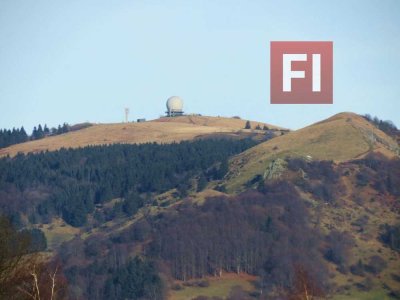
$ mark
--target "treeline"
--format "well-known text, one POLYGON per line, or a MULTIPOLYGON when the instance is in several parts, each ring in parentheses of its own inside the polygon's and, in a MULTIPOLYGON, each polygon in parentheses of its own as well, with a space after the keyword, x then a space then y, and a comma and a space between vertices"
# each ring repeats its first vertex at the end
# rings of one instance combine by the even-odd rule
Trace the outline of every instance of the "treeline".
POLYGON ((133 213, 143 204, 141 198, 134 195, 144 194, 148 201, 152 201, 151 194, 164 192, 170 189, 177 188, 181 196, 185 196, 188 190, 192 188, 192 176, 200 174, 206 175, 206 180, 221 178, 227 172, 227 161, 230 156, 242 152, 257 143, 249 139, 243 140, 219 139, 221 140, 201 140, 193 142, 185 142, 162 145, 157 144, 94 146, 77 149, 62 149, 57 151, 37 154, 19 155, 13 158, 4 158, 0 160, 0 212, 2 211, 18 222, 21 213, 27 215, 31 223, 48 222, 55 216, 62 216, 65 221, 74 226, 81 226, 85 224, 89 213, 94 212, 95 204, 100 204, 115 198, 124 198, 123 209, 129 214, 133 213))
POLYGON ((375 117, 370 116, 372 115, 367 114, 363 116, 365 117, 364 118, 376 126, 376 127, 384 132, 389 135, 393 137, 398 137, 400 134, 400 132, 396 126, 392 121, 388 120, 382 120, 375 116, 375 117))
POLYGON ((17 129, 13 128, 12 130, 8 129, 0 129, 0 148, 7 147, 16 144, 25 142, 31 140, 35 140, 43 138, 49 135, 56 135, 65 133, 69 131, 71 127, 65 123, 62 125, 58 125, 57 129, 54 127, 49 129, 46 124, 42 127, 41 123, 40 125, 34 127, 31 135, 29 136, 25 131, 24 127, 17 129))
MULTIPOLYGON (((262 128, 260 124, 257 124, 255 128, 257 130, 262 130, 266 131, 270 130, 270 128, 264 124, 262 128)), ((250 121, 246 121, 246 123, 244 129, 252 129, 250 121)))
POLYGON ((35 140, 43 138, 46 136, 51 135, 57 135, 69 132, 70 130, 70 126, 66 123, 62 124, 64 125, 58 125, 58 127, 52 127, 50 130, 45 123, 44 128, 40 123, 36 128, 36 125, 33 129, 31 137, 31 140, 35 140))
POLYGON ((4 129, 0 129, 0 148, 7 147, 14 144, 22 143, 28 141, 29 138, 23 126, 19 129, 14 128, 11 130, 4 129))

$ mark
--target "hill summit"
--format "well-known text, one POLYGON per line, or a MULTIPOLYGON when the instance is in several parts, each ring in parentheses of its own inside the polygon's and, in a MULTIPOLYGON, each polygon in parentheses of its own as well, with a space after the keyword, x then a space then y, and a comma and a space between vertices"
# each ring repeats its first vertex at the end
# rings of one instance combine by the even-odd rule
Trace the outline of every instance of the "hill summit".
POLYGON ((51 136, 41 139, 13 145, 6 148, 0 149, 0 157, 8 155, 13 156, 20 152, 25 153, 47 151, 54 151, 63 148, 77 148, 92 145, 103 145, 120 143, 135 144, 139 144, 152 142, 161 143, 169 143, 214 136, 216 135, 221 136, 242 137, 258 135, 262 138, 266 132, 262 130, 254 130, 258 124, 262 128, 265 126, 270 129, 274 130, 275 133, 279 133, 280 127, 260 122, 249 121, 252 129, 244 129, 247 121, 239 118, 213 117, 205 116, 186 116, 167 118, 162 118, 146 122, 132 123, 96 124, 89 127, 55 136, 51 136))
POLYGON ((371 152, 378 152, 383 154, 388 157, 393 157, 399 155, 399 147, 395 140, 376 127, 363 117, 354 113, 344 112, 335 115, 327 119, 262 143, 244 152, 233 158, 231 162, 231 171, 227 176, 229 185, 243 184, 258 174, 263 174, 270 162, 278 158, 293 157, 301 157, 312 160, 332 160, 336 162, 341 162, 353 159, 361 158, 371 152))

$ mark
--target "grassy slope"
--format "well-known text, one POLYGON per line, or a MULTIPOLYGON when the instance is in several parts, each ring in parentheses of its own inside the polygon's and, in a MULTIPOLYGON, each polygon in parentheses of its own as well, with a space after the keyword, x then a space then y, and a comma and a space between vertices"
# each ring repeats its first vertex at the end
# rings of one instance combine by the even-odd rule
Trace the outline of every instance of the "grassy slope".
MULTIPOLYGON (((98 145, 118 143, 144 143, 148 142, 169 143, 176 141, 189 140, 199 137, 221 133, 226 134, 236 134, 239 132, 248 133, 252 130, 244 130, 246 121, 238 119, 217 117, 183 116, 174 118, 162 118, 157 120, 140 123, 97 124, 90 127, 60 135, 48 137, 38 140, 10 146, 6 148, 0 149, 0 157, 8 154, 13 156, 20 152, 38 152, 46 150, 53 151, 62 148, 73 148, 82 147, 90 145, 98 145)), ((252 122, 253 128, 259 123, 262 127, 264 123, 252 122)), ((271 128, 277 128, 277 127, 267 124, 266 125, 271 128)), ((261 134, 265 133, 260 131, 261 134)))
POLYGON ((340 113, 326 120, 273 139, 256 146, 234 157, 231 162, 230 172, 227 177, 227 185, 228 191, 234 191, 238 189, 249 180, 258 174, 263 174, 270 161, 278 157, 295 156, 304 157, 308 155, 317 160, 333 160, 339 162, 361 157, 371 150, 379 151, 389 156, 394 156, 394 153, 398 147, 396 142, 381 131, 377 129, 362 117, 352 113, 340 113), (373 134, 374 140, 370 138, 373 134))
MULTIPOLYGON (((232 118, 220 117, 198 116, 192 116, 188 115, 190 116, 185 116, 173 118, 161 118, 153 121, 155 122, 159 122, 191 124, 195 125, 213 127, 220 127, 236 129, 241 129, 245 127, 247 120, 232 118)), ((265 125, 272 129, 282 129, 284 128, 273 125, 254 121, 250 121, 251 127, 254 128, 258 125, 262 127, 265 125)))
POLYGON ((81 233, 80 229, 73 227, 67 224, 59 218, 55 218, 51 223, 38 226, 44 233, 46 237, 49 251, 60 246, 63 242, 70 240, 81 233))
MULTIPOLYGON (((196 286, 192 287, 184 286, 184 290, 175 291, 171 291, 168 300, 186 300, 194 298, 199 296, 216 297, 226 297, 234 286, 240 286, 243 290, 248 291, 253 291, 255 286, 250 282, 255 281, 256 277, 244 274, 239 275, 231 273, 227 273, 220 277, 209 277, 205 279, 211 284, 207 287, 198 287, 196 286)), ((182 282, 176 281, 176 283, 182 285, 182 282)))

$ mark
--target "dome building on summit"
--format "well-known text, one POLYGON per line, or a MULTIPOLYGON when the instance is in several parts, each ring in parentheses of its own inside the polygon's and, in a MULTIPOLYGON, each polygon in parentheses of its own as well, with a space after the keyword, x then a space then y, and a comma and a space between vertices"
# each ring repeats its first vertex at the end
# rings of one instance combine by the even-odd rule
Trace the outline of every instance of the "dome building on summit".
POLYGON ((182 116, 184 112, 183 111, 183 101, 180 97, 176 96, 173 96, 169 98, 168 99, 166 104, 167 108, 166 114, 168 118, 169 117, 182 116))

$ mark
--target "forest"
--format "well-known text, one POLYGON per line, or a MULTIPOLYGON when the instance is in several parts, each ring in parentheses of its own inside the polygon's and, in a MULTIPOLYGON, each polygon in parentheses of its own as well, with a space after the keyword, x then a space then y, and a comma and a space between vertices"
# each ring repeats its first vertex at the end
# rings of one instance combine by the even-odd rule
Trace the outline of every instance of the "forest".
POLYGON ((23 126, 19 129, 13 128, 12 130, 8 129, 0 129, 0 148, 7 147, 16 144, 26 142, 30 140, 36 140, 44 138, 45 136, 62 134, 67 132, 70 130, 70 126, 65 123, 61 126, 59 124, 57 128, 54 127, 49 129, 46 124, 42 127, 41 123, 40 125, 34 127, 31 135, 29 137, 23 126))
POLYGON ((0 212, 9 216, 17 223, 21 223, 21 214, 28 216, 30 223, 47 223, 55 216, 60 216, 68 223, 74 226, 81 226, 85 224, 89 213, 94 212, 95 204, 101 204, 115 198, 124 198, 125 203, 121 206, 125 213, 133 215, 136 210, 142 206, 145 200, 151 201, 151 194, 165 191, 175 188, 184 196, 190 187, 190 180, 195 175, 200 175, 207 180, 221 179, 227 171, 227 159, 232 155, 242 152, 257 143, 250 139, 240 140, 218 139, 220 140, 203 140, 162 145, 157 144, 129 145, 119 144, 107 146, 95 146, 76 149, 62 149, 58 151, 26 155, 20 154, 15 157, 0 159, 0 212), (146 199, 142 199, 138 194, 143 194, 146 199))
POLYGON ((150 268, 139 287, 133 289, 139 293, 153 293, 151 299, 163 299, 168 283, 167 278, 186 280, 208 276, 218 276, 223 272, 247 273, 260 276, 260 280, 256 283, 259 291, 284 293, 294 286, 296 269, 301 267, 321 294, 329 288, 324 262, 326 253, 330 251, 339 257, 347 250, 348 245, 340 242, 343 234, 338 232, 331 238, 327 238, 325 245, 321 250, 321 241, 326 238, 316 229, 310 226, 309 217, 305 203, 301 198, 292 184, 283 182, 266 185, 264 191, 249 191, 235 197, 222 197, 210 198, 201 206, 188 200, 184 201, 178 206, 156 215, 144 218, 120 233, 116 232, 109 237, 97 233, 87 240, 77 238, 65 244, 59 252, 60 258, 65 268, 65 273, 71 285, 80 287, 79 297, 94 299, 109 299, 111 294, 116 299, 126 299, 122 296, 132 292, 131 287, 123 284, 127 277, 136 278, 135 274, 143 268, 150 268), (136 268, 131 268, 132 264, 137 264, 136 268), (164 274, 160 278, 154 274, 164 274))
MULTIPOLYGON (((59 298, 86 299, 165 299, 174 280, 186 281, 220 275, 226 272, 252 274, 258 278, 254 283, 255 291, 238 299, 267 299, 271 296, 292 299, 289 294, 299 288, 299 276, 304 279, 309 293, 323 297, 333 289, 326 265, 331 264, 343 275, 350 273, 359 276, 370 274, 377 277, 389 264, 381 255, 373 255, 367 259, 354 262, 351 254, 355 246, 354 237, 349 232, 332 229, 327 232, 317 226, 318 218, 312 214, 309 196, 317 206, 340 207, 342 194, 346 188, 342 183, 343 176, 354 176, 356 193, 368 188, 388 199, 397 199, 400 195, 400 160, 374 154, 343 164, 337 164, 331 161, 309 161, 299 158, 285 158, 287 167, 281 178, 267 181, 258 176, 251 180, 253 187, 237 195, 210 196, 200 203, 188 197, 189 191, 201 191, 210 181, 222 179, 228 170, 228 158, 257 144, 251 140, 207 139, 163 145, 156 144, 95 146, 0 158, 0 211, 12 222, 0 224, 0 233, 12 233, 22 241, 29 240, 22 253, 36 253, 46 250, 46 238, 39 229, 26 229, 27 226, 49 222, 55 217, 62 217, 70 226, 81 227, 94 219, 99 229, 105 222, 119 218, 136 221, 120 230, 92 232, 86 237, 77 236, 63 243, 52 260, 40 267, 43 273, 60 266, 57 279, 61 288, 59 298), (162 207, 154 200, 155 196, 175 188, 174 196, 179 200, 174 205, 162 207), (156 209, 154 213, 136 214, 144 206, 156 209), (113 199, 119 199, 114 205, 105 207, 113 199), (349 174, 349 163, 353 171, 349 174)), ((382 224, 377 240, 384 246, 399 252, 400 233, 398 224, 382 224)), ((399 210, 398 200, 381 204, 399 210)), ((28 277, 14 279, 18 282, 31 284, 28 277)))
POLYGON ((318 252, 320 233, 309 226, 308 220, 309 216, 304 202, 291 183, 280 182, 275 184, 269 184, 263 192, 250 191, 244 193, 237 197, 226 197, 210 198, 200 207, 194 204, 184 204, 178 208, 179 216, 165 214, 152 221, 152 228, 156 228, 156 233, 148 251, 153 257, 168 261, 174 278, 184 280, 212 275, 216 276, 223 272, 230 272, 254 274, 262 276, 262 287, 269 290, 274 287, 289 288, 293 282, 294 266, 300 263, 310 274, 314 274, 319 281, 320 286, 324 286, 324 268, 322 262, 322 254, 318 252))
MULTIPOLYGON (((309 179, 306 185, 302 178, 288 180, 287 178, 269 182, 260 181, 256 190, 249 190, 236 196, 222 196, 209 198, 202 204, 186 199, 179 204, 153 215, 144 216, 132 225, 121 232, 116 232, 108 236, 96 234, 85 240, 77 238, 65 244, 60 251, 60 257, 65 267, 67 277, 73 285, 78 285, 84 298, 97 299, 106 299, 111 291, 117 298, 126 293, 126 289, 120 284, 125 275, 120 278, 114 271, 129 268, 132 256, 141 257, 143 263, 152 265, 162 276, 162 284, 158 285, 159 278, 155 277, 142 285, 153 292, 154 299, 161 299, 169 283, 165 278, 171 278, 185 281, 195 278, 204 278, 208 276, 219 276, 224 272, 245 273, 257 275, 259 279, 255 284, 258 290, 252 296, 261 300, 266 295, 272 293, 283 297, 297 286, 297 275, 300 269, 316 295, 324 295, 331 289, 325 262, 333 263, 341 273, 357 272, 357 265, 352 266, 350 252, 354 246, 354 241, 350 233, 334 230, 327 234, 320 231, 319 227, 314 226, 307 201, 301 197, 298 188, 308 192, 321 204, 338 205, 340 194, 336 192, 341 184, 339 171, 331 161, 317 161, 309 162, 299 159, 288 159, 288 171, 297 174, 300 167, 306 171, 309 179), (328 191, 321 190, 320 186, 326 186, 328 191)), ((379 256, 371 262, 366 262, 362 269, 378 274, 384 266, 379 256)), ((384 240, 393 239, 390 230, 390 236, 381 236, 384 240)))

